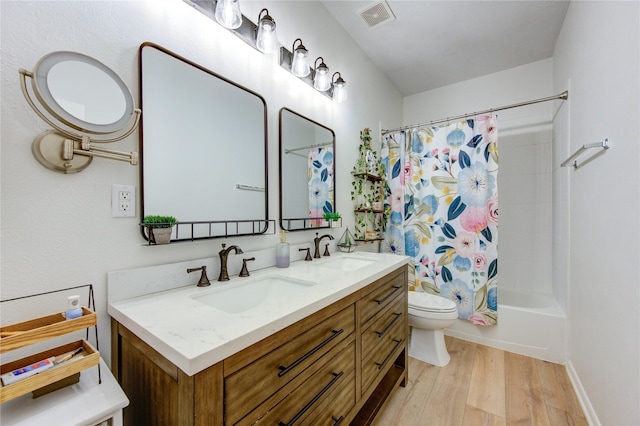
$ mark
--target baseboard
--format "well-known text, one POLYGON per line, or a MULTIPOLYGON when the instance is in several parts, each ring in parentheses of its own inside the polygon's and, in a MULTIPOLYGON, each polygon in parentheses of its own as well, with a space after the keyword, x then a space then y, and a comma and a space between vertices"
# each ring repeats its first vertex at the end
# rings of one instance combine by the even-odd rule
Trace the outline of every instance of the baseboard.
POLYGON ((571 362, 572 361, 567 361, 565 365, 566 370, 584 414, 587 421, 590 426, 602 426, 595 412, 575 370, 571 362))

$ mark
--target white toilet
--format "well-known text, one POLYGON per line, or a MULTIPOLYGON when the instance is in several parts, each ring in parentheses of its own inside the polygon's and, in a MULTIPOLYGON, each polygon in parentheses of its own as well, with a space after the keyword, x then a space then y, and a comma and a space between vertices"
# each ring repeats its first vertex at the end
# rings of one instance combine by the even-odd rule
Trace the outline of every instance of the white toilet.
POLYGON ((433 365, 441 367, 446 366, 451 359, 446 347, 443 330, 453 324, 458 317, 456 304, 452 301, 439 296, 423 292, 408 291, 408 321, 411 331, 409 350, 409 355, 415 358, 433 365))

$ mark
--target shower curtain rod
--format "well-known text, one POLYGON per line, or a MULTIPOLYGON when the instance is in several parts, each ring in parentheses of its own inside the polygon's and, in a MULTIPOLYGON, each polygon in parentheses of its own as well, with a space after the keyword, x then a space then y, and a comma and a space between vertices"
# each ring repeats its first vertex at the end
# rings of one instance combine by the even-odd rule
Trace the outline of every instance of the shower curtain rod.
POLYGON ((478 115, 486 114, 508 109, 520 107, 533 104, 555 100, 559 99, 564 100, 568 100, 568 91, 565 91, 560 94, 543 98, 527 101, 491 109, 450 117, 438 120, 434 120, 427 123, 423 123, 400 127, 388 130, 382 130, 382 135, 395 131, 410 129, 416 127, 430 126, 434 124, 444 123, 462 119, 478 115))
POLYGON ((285 149, 285 154, 293 153, 296 151, 305 150, 318 147, 321 147, 333 145, 333 141, 329 141, 329 142, 313 144, 307 146, 291 149, 285 149))

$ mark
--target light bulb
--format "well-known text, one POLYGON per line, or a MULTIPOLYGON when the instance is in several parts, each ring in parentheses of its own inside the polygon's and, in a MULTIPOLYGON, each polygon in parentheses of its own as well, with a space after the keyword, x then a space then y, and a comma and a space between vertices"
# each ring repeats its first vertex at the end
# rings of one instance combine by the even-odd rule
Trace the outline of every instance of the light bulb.
POLYGON ((215 17, 219 24, 228 29, 235 29, 241 26, 242 22, 242 15, 240 9, 238 0, 218 0, 216 4, 215 13, 215 17))
POLYGON ((258 19, 258 27, 256 41, 256 47, 261 51, 265 53, 272 53, 276 51, 278 47, 278 43, 276 33, 276 23, 268 14, 268 9, 263 9, 260 13, 261 16, 264 11, 266 15, 258 19))
POLYGON ((310 74, 310 69, 307 49, 306 49, 299 38, 294 41, 293 58, 292 56, 291 72, 295 75, 299 77, 304 77, 310 74), (295 43, 300 40, 300 45, 295 49, 295 43))

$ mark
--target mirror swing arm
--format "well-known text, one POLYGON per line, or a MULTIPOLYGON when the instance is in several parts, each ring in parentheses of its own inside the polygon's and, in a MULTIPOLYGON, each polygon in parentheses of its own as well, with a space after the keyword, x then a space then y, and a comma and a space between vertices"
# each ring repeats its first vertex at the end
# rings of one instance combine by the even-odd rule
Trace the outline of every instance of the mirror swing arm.
MULTIPOLYGON (((141 113, 140 108, 132 108, 131 117, 124 128, 129 127, 123 134, 105 139, 96 139, 88 135, 75 133, 62 127, 44 113, 38 106, 27 89, 26 78, 32 78, 34 92, 41 105, 56 119, 83 132, 90 133, 114 134, 121 130, 107 131, 92 131, 68 123, 56 110, 59 105, 49 106, 37 87, 37 77, 33 72, 19 68, 21 89, 28 104, 41 119, 56 130, 47 130, 37 135, 32 144, 32 152, 37 161, 45 167, 53 171, 66 174, 79 172, 85 169, 92 161, 96 157, 127 162, 132 165, 137 165, 139 159, 138 152, 126 152, 108 149, 96 146, 94 144, 111 143, 121 140, 131 135, 139 125, 141 113)), ((105 68, 105 66, 91 58, 86 58, 105 68)))

